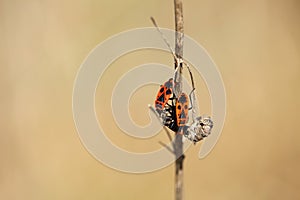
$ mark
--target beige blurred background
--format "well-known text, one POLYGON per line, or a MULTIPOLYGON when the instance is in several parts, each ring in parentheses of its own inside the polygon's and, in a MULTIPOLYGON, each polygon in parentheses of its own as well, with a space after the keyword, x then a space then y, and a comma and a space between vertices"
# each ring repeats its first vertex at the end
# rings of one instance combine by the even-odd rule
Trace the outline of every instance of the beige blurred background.
MULTIPOLYGON (((35 0, 21 1, 0 0, 0 83, 1 92, 0 107, 1 113, 0 128, 0 199, 46 200, 50 199, 174 199, 174 165, 156 172, 138 175, 122 173, 111 169, 98 162, 87 152, 81 143, 74 126, 72 115, 72 90, 77 71, 84 59, 93 48, 108 37, 131 28, 152 26, 148 17, 153 15, 162 27, 174 29, 173 1, 104 0, 100 1, 39 1, 35 0)), ((299 106, 300 98, 299 90, 300 80, 300 2, 296 0, 213 1, 207 0, 184 0, 185 32, 204 46, 217 64, 223 77, 227 94, 227 117, 221 137, 211 154, 203 160, 198 159, 199 144, 190 148, 186 154, 184 181, 185 199, 300 199, 300 149, 299 106)), ((158 62, 172 65, 172 55, 162 52, 149 50, 131 53, 121 58, 112 65, 99 84, 96 97, 97 103, 96 107, 99 120, 104 123, 110 137, 117 145, 128 150, 142 152, 160 148, 158 141, 166 141, 166 137, 163 133, 149 140, 137 140, 129 138, 116 128, 109 109, 111 90, 118 78, 133 66, 149 62, 158 62)), ((149 123, 147 104, 153 102, 158 86, 148 86, 137 91, 130 101, 130 110, 133 118, 141 125, 149 123)), ((198 97, 201 101, 203 111, 210 113, 209 97, 203 81, 197 77, 198 97)))

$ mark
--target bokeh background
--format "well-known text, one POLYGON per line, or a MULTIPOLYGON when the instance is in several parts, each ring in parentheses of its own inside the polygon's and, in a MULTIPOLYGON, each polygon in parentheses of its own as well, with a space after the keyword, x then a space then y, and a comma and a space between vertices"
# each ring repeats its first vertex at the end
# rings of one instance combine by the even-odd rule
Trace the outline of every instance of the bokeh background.
MULTIPOLYGON (((116 171, 105 166, 93 158, 85 149, 79 139, 72 119, 72 90, 77 71, 84 59, 95 46, 110 36, 132 28, 153 26, 148 18, 153 15, 162 27, 174 29, 173 1, 104 0, 70 1, 31 0, 23 1, 0 0, 0 86, 1 90, 0 107, 0 199, 44 200, 53 199, 174 199, 174 169, 173 165, 156 172, 145 174, 129 174, 116 171)), ((225 125, 220 139, 212 152, 203 160, 198 159, 199 144, 190 148, 186 154, 184 169, 184 185, 185 199, 300 199, 300 139, 299 117, 300 105, 299 85, 300 81, 300 2, 296 0, 211 1, 207 0, 184 0, 185 32, 205 47, 218 66, 223 78, 227 94, 227 115, 225 125)), ((99 83, 96 96, 97 103, 96 107, 98 118, 105 127, 112 141, 121 147, 131 151, 146 152, 160 147, 157 141, 168 141, 163 133, 148 140, 137 140, 124 135, 115 125, 109 108, 111 91, 118 78, 131 68, 139 64, 154 62, 164 63, 172 66, 172 57, 169 53, 149 50, 135 52, 122 57, 113 64, 99 83)), ((150 85, 139 90, 134 94, 130 102, 130 112, 137 123, 142 125, 149 123, 147 104, 153 102, 158 86, 150 85)), ((196 77, 198 96, 203 112, 210 113, 209 95, 201 78, 196 77)))

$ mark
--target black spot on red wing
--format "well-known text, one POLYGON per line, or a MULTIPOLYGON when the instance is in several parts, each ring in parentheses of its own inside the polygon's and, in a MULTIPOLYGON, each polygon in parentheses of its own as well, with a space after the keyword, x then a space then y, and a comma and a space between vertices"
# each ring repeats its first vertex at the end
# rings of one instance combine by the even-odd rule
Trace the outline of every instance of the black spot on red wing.
POLYGON ((186 116, 185 112, 182 112, 180 116, 180 118, 185 119, 186 117, 186 116))
POLYGON ((160 92, 161 94, 164 90, 164 87, 161 87, 160 92))
POLYGON ((161 102, 164 102, 164 95, 163 93, 160 97, 159 96, 157 100, 161 102))
POLYGON ((178 104, 177 109, 179 109, 180 111, 181 107, 180 104, 179 106, 178 104))
POLYGON ((188 106, 186 105, 183 107, 186 109, 188 109, 188 106))
POLYGON ((171 94, 171 92, 172 94, 171 89, 168 89, 166 92, 167 95, 171 94))

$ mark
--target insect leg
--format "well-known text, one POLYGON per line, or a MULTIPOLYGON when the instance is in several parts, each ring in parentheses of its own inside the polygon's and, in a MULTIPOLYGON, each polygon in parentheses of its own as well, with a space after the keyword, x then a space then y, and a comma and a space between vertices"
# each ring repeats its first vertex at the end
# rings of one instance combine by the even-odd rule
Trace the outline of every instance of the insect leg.
POLYGON ((159 115, 155 109, 153 108, 154 107, 149 104, 148 106, 151 111, 153 112, 160 122, 161 122, 161 119, 159 115))
POLYGON ((193 107, 193 103, 194 95, 195 88, 193 88, 189 95, 189 98, 191 103, 191 107, 189 109, 190 111, 193 107), (193 98, 192 96, 193 93, 193 98))
POLYGON ((195 90, 194 82, 192 73, 190 69, 190 65, 189 67, 188 63, 184 62, 185 66, 186 65, 189 72, 190 77, 192 85, 192 89, 195 90))

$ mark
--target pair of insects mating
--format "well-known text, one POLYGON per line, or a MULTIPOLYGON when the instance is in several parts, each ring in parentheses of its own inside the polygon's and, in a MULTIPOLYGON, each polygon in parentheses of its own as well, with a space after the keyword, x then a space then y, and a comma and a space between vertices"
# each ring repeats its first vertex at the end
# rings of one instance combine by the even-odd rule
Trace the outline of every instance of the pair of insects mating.
POLYGON ((174 52, 153 18, 151 18, 153 23, 169 48, 172 53, 177 66, 174 78, 170 78, 168 81, 161 85, 155 100, 155 111, 158 115, 161 120, 163 125, 167 127, 171 130, 178 134, 183 134, 186 138, 195 143, 201 140, 209 135, 213 126, 213 122, 209 116, 201 116, 195 117, 195 110, 193 105, 193 101, 195 101, 195 96, 194 92, 195 90, 192 72, 191 71, 189 65, 181 59, 178 58, 174 52), (192 90, 189 95, 189 96, 182 91, 182 82, 181 71, 184 63, 189 72, 192 84, 192 90), (192 123, 188 126, 189 118, 189 110, 192 110, 192 123), (189 100, 191 104, 191 107, 189 107, 189 100))
POLYGON ((189 97, 184 93, 181 93, 179 97, 175 96, 174 92, 174 79, 170 78, 167 82, 160 86, 155 102, 155 109, 158 115, 162 121, 163 125, 167 127, 178 134, 183 134, 186 138, 195 143, 201 140, 209 135, 213 126, 212 120, 207 116, 200 116, 195 118, 195 120, 193 116, 192 124, 188 126, 189 116, 189 110, 193 109, 193 107, 189 107, 189 98, 192 104, 192 99, 191 97, 194 90, 190 93, 189 97))

